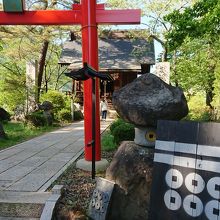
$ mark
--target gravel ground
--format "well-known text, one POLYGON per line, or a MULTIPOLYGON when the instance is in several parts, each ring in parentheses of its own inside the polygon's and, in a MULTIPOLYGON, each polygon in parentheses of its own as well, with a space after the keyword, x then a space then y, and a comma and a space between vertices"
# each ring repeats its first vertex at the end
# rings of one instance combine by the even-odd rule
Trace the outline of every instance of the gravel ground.
MULTIPOLYGON (((95 180, 92 180, 90 172, 86 172, 76 168, 74 163, 69 167, 55 183, 64 186, 64 196, 60 200, 56 207, 55 214, 53 220, 83 220, 87 219, 87 212, 90 201, 91 196, 95 186, 95 180)), ((115 151, 108 152, 103 150, 102 154, 102 158, 108 159, 109 163, 112 159, 115 151)), ((105 177, 105 172, 101 173, 97 173, 96 176, 105 177)), ((84 158, 83 154, 79 159, 84 158)))

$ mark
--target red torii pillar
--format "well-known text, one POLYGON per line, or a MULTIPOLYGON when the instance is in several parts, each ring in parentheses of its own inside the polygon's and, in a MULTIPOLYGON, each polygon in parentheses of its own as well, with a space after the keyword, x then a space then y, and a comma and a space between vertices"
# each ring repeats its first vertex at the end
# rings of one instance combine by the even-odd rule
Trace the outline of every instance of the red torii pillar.
MULTIPOLYGON (((0 12, 0 25, 74 25, 81 25, 82 29, 82 45, 83 63, 85 62, 98 71, 98 36, 97 32, 98 24, 106 24, 110 25, 125 24, 140 24, 141 10, 137 9, 129 10, 104 10, 104 4, 96 4, 96 0, 81 0, 81 4, 77 4, 73 5, 73 10, 46 10, 28 11, 24 11, 21 13, 12 13, 0 12)), ((92 79, 89 79, 84 82, 84 117, 85 139, 85 160, 92 161, 92 148, 87 146, 92 140, 92 79)), ((99 80, 96 80, 96 143, 96 161, 101 160, 100 135, 99 96, 99 80)))

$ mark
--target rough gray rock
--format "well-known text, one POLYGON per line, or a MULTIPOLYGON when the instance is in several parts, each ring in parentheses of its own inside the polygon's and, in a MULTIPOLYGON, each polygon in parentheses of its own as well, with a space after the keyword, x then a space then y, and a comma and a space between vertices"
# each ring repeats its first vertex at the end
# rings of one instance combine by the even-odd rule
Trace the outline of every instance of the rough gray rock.
POLYGON ((10 114, 4 109, 0 107, 0 121, 9 121, 10 119, 10 114))
POLYGON ((53 123, 53 114, 51 110, 46 110, 48 111, 44 111, 43 114, 46 120, 48 126, 51 126, 53 123))
POLYGON ((121 118, 128 122, 135 124, 137 126, 147 127, 150 126, 156 126, 157 120, 161 119, 174 120, 180 120, 188 114, 188 108, 186 99, 183 92, 181 88, 172 86, 167 84, 154 74, 144 74, 135 80, 131 83, 116 91, 113 94, 112 102, 114 107, 121 118))
POLYGON ((115 182, 116 183, 116 187, 112 197, 111 207, 110 212, 108 218, 110 220, 120 219, 121 220, 138 220, 142 219, 144 220, 148 219, 148 215, 150 198, 150 194, 152 177, 153 155, 153 151, 137 145, 133 142, 126 141, 121 144, 118 150, 114 156, 112 161, 106 172, 106 178, 115 182))
POLYGON ((1 123, 0 125, 0 139, 6 138, 7 136, 1 123))
POLYGON ((39 105, 39 109, 44 111, 43 114, 46 120, 47 124, 47 125, 51 126, 53 123, 53 112, 52 114, 53 104, 49 101, 44 101, 43 103, 39 105))
POLYGON ((44 101, 43 103, 39 105, 39 109, 42 110, 46 111, 54 109, 53 108, 53 104, 52 103, 48 101, 44 101))

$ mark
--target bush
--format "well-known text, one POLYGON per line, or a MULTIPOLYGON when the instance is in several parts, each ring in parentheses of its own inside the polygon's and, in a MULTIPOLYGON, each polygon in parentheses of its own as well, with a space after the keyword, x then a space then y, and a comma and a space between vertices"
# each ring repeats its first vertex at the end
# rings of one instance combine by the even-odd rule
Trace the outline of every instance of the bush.
POLYGON ((107 151, 111 151, 116 149, 117 147, 116 143, 114 141, 114 136, 108 131, 109 132, 105 132, 102 136, 101 141, 102 150, 107 151))
POLYGON ((113 134, 115 143, 118 144, 122 141, 128 140, 133 141, 135 136, 135 134, 134 125, 127 123, 126 124, 125 122, 120 124, 116 127, 115 127, 112 133, 113 134))
POLYGON ((75 121, 82 120, 84 117, 81 111, 79 110, 80 111, 75 111, 74 114, 74 119, 75 121))
POLYGON ((59 119, 60 121, 64 121, 71 122, 72 120, 72 116, 70 111, 66 109, 61 109, 63 110, 59 111, 58 116, 59 114, 59 119))
POLYGON ((41 102, 48 101, 52 103, 53 105, 53 111, 56 115, 57 117, 58 111, 59 111, 65 107, 65 99, 63 94, 57 91, 55 91, 51 90, 46 93, 41 95, 41 102))
POLYGON ((126 123, 123 119, 119 118, 117 120, 113 122, 110 126, 110 130, 113 135, 113 133, 115 128, 122 124, 126 123))
POLYGON ((27 114, 25 118, 27 122, 27 123, 32 125, 36 127, 43 126, 47 125, 47 121, 42 111, 37 111, 39 112, 34 112, 28 115, 27 114))

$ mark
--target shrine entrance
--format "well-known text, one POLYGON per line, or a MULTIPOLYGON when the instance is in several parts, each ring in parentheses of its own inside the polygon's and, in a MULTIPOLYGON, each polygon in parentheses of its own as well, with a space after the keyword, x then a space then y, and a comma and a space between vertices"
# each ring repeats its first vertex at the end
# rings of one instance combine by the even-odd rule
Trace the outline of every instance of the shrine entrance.
MULTIPOLYGON (((4 11, 0 11, 0 25, 81 25, 82 39, 82 58, 83 63, 88 63, 94 70, 98 71, 98 40, 97 29, 99 24, 117 25, 120 24, 139 24, 140 22, 141 10, 105 10, 105 4, 96 4, 96 0, 81 0, 80 4, 72 4, 72 10, 47 10, 25 11, 25 0, 3 0, 4 11)), ((93 80, 90 78, 84 82, 84 103, 84 131, 85 137, 84 141, 85 151, 85 161, 92 161, 92 150, 90 146, 92 141, 94 141, 96 150, 95 161, 101 161, 100 136, 100 127, 99 104, 99 79, 95 79, 96 114, 92 117, 92 86, 93 80), (93 140, 93 134, 92 127, 93 117, 95 118, 95 140, 93 140)))

